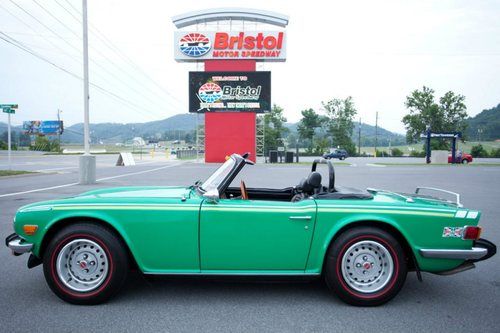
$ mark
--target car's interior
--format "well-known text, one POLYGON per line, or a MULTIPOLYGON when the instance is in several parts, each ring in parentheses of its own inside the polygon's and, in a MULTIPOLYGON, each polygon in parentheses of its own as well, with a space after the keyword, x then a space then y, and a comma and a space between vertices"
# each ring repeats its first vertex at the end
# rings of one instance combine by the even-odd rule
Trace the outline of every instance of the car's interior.
MULTIPOLYGON (((247 188, 245 182, 241 179, 239 187, 227 187, 221 191, 221 197, 230 199, 255 200, 265 200, 280 201, 297 202, 308 198, 321 199, 371 199, 374 197, 368 191, 346 187, 335 186, 335 170, 332 162, 321 159, 318 159, 313 162, 311 171, 308 176, 303 178, 296 186, 288 187, 280 189, 260 188, 247 188), (327 164, 329 173, 328 186, 322 185, 322 176, 316 169, 318 164, 327 164)), ((245 153, 244 158, 246 159, 247 155, 245 153)), ((248 162, 245 164, 254 164, 248 162)))

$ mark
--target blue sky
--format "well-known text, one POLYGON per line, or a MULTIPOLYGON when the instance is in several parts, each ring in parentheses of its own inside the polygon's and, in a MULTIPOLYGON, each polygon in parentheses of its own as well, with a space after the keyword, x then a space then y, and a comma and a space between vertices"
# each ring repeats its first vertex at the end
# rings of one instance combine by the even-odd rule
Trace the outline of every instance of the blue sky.
MULTIPOLYGON (((500 3, 496 1, 343 1, 308 2, 273 1, 217 1, 216 7, 252 7, 289 14, 287 62, 259 64, 258 69, 272 71, 272 100, 285 108, 285 114, 290 121, 300 120, 300 110, 311 107, 321 111, 321 102, 333 97, 352 96, 363 122, 375 124, 375 112, 379 111, 379 125, 391 130, 403 133, 404 128, 400 121, 405 113, 404 99, 411 91, 426 85, 435 89, 438 97, 450 90, 465 95, 469 114, 473 115, 500 102, 500 3)), ((140 122, 164 118, 187 111, 187 71, 201 69, 193 64, 180 64, 173 60, 173 25, 170 17, 184 12, 207 8, 207 1, 142 1, 89 0, 89 19, 93 28, 90 35, 90 80, 115 95, 113 97, 91 88, 91 122, 140 122), (120 56, 99 38, 105 35, 119 50, 120 56)), ((63 118, 68 126, 83 120, 82 81, 0 40, 0 103, 17 102, 20 106, 13 123, 20 124, 23 120, 55 119, 58 108, 63 110, 63 118)), ((0 5, 0 30, 58 66, 81 76, 81 26, 78 20, 81 0, 1 0, 0 5)))

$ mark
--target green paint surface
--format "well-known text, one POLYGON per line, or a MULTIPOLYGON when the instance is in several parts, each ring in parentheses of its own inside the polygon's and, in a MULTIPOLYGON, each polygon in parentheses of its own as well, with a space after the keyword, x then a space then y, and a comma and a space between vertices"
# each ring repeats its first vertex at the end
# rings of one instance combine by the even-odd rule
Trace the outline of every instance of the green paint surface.
POLYGON ((123 239, 142 272, 154 274, 238 274, 242 275, 295 274, 321 274, 327 248, 343 228, 368 222, 374 225, 392 226, 406 239, 422 270, 435 272, 451 269, 461 264, 461 260, 428 259, 420 256, 418 250, 422 248, 447 249, 471 249, 472 242, 454 238, 442 238, 443 228, 478 224, 480 213, 473 219, 455 217, 457 210, 468 211, 445 203, 421 199, 416 199, 411 203, 391 194, 376 194, 372 200, 322 200, 306 199, 295 203, 282 201, 223 199, 216 203, 208 203, 192 189, 181 187, 124 187, 90 191, 74 197, 37 203, 21 207, 17 213, 13 229, 28 242, 34 243, 34 254, 40 256, 45 234, 60 223, 73 223, 77 221, 93 221, 107 225, 115 230, 123 239), (35 224, 40 227, 34 236, 25 235, 22 230, 24 224, 35 224))

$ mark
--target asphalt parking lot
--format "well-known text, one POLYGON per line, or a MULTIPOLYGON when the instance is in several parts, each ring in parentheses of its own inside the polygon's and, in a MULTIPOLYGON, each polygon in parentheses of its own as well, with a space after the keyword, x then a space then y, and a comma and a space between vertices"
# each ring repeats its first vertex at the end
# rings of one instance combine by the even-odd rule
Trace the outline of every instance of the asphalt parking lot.
MULTIPOLYGON (((27 256, 13 257, 6 247, 0 251, 0 331, 13 332, 69 332, 115 331, 124 332, 149 331, 187 332, 200 331, 237 331, 248 332, 275 331, 412 332, 499 332, 500 286, 500 255, 478 264, 476 269, 451 276, 423 275, 423 283, 418 282, 414 274, 410 273, 402 292, 390 303, 376 308, 358 308, 346 305, 332 295, 321 281, 305 282, 292 281, 267 283, 236 280, 220 280, 165 278, 146 279, 139 274, 132 274, 120 295, 105 305, 87 307, 70 305, 62 301, 51 292, 45 282, 41 266, 28 270, 26 266, 27 256)), ((132 167, 114 167, 115 155, 98 156, 98 184, 91 186, 77 185, 77 156, 14 156, 13 161, 16 169, 35 170, 47 169, 38 174, 0 178, 0 236, 4 237, 12 232, 12 219, 17 209, 22 205, 37 201, 73 195, 93 188, 132 185, 188 185, 199 179, 205 179, 217 166, 186 162, 145 160, 132 167)), ((461 193, 464 206, 482 210, 483 237, 500 245, 500 204, 500 166, 494 165, 425 167, 411 164, 405 165, 383 166, 374 164, 378 159, 347 159, 352 165, 337 165, 336 178, 339 185, 363 188, 370 187, 410 192, 417 186, 430 186, 444 188, 461 193)), ((294 185, 310 170, 308 165, 274 165, 258 164, 245 169, 241 176, 249 186, 282 187, 294 185)), ((6 156, 0 154, 0 169, 5 168, 6 156)))

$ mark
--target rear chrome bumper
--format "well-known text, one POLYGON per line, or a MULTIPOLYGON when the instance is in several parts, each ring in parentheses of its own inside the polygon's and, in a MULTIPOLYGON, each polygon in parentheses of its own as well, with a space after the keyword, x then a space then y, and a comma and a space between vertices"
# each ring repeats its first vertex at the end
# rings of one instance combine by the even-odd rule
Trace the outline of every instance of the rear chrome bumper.
POLYGON ((33 249, 33 245, 34 244, 25 242, 21 237, 14 233, 13 233, 6 238, 5 242, 7 247, 11 249, 13 254, 17 256, 27 252, 29 252, 33 249))
POLYGON ((450 259, 468 260, 474 262, 488 259, 489 258, 496 254, 496 245, 491 242, 484 239, 480 239, 473 242, 473 246, 470 250, 448 249, 420 249, 419 252, 423 257, 427 258, 450 259))

